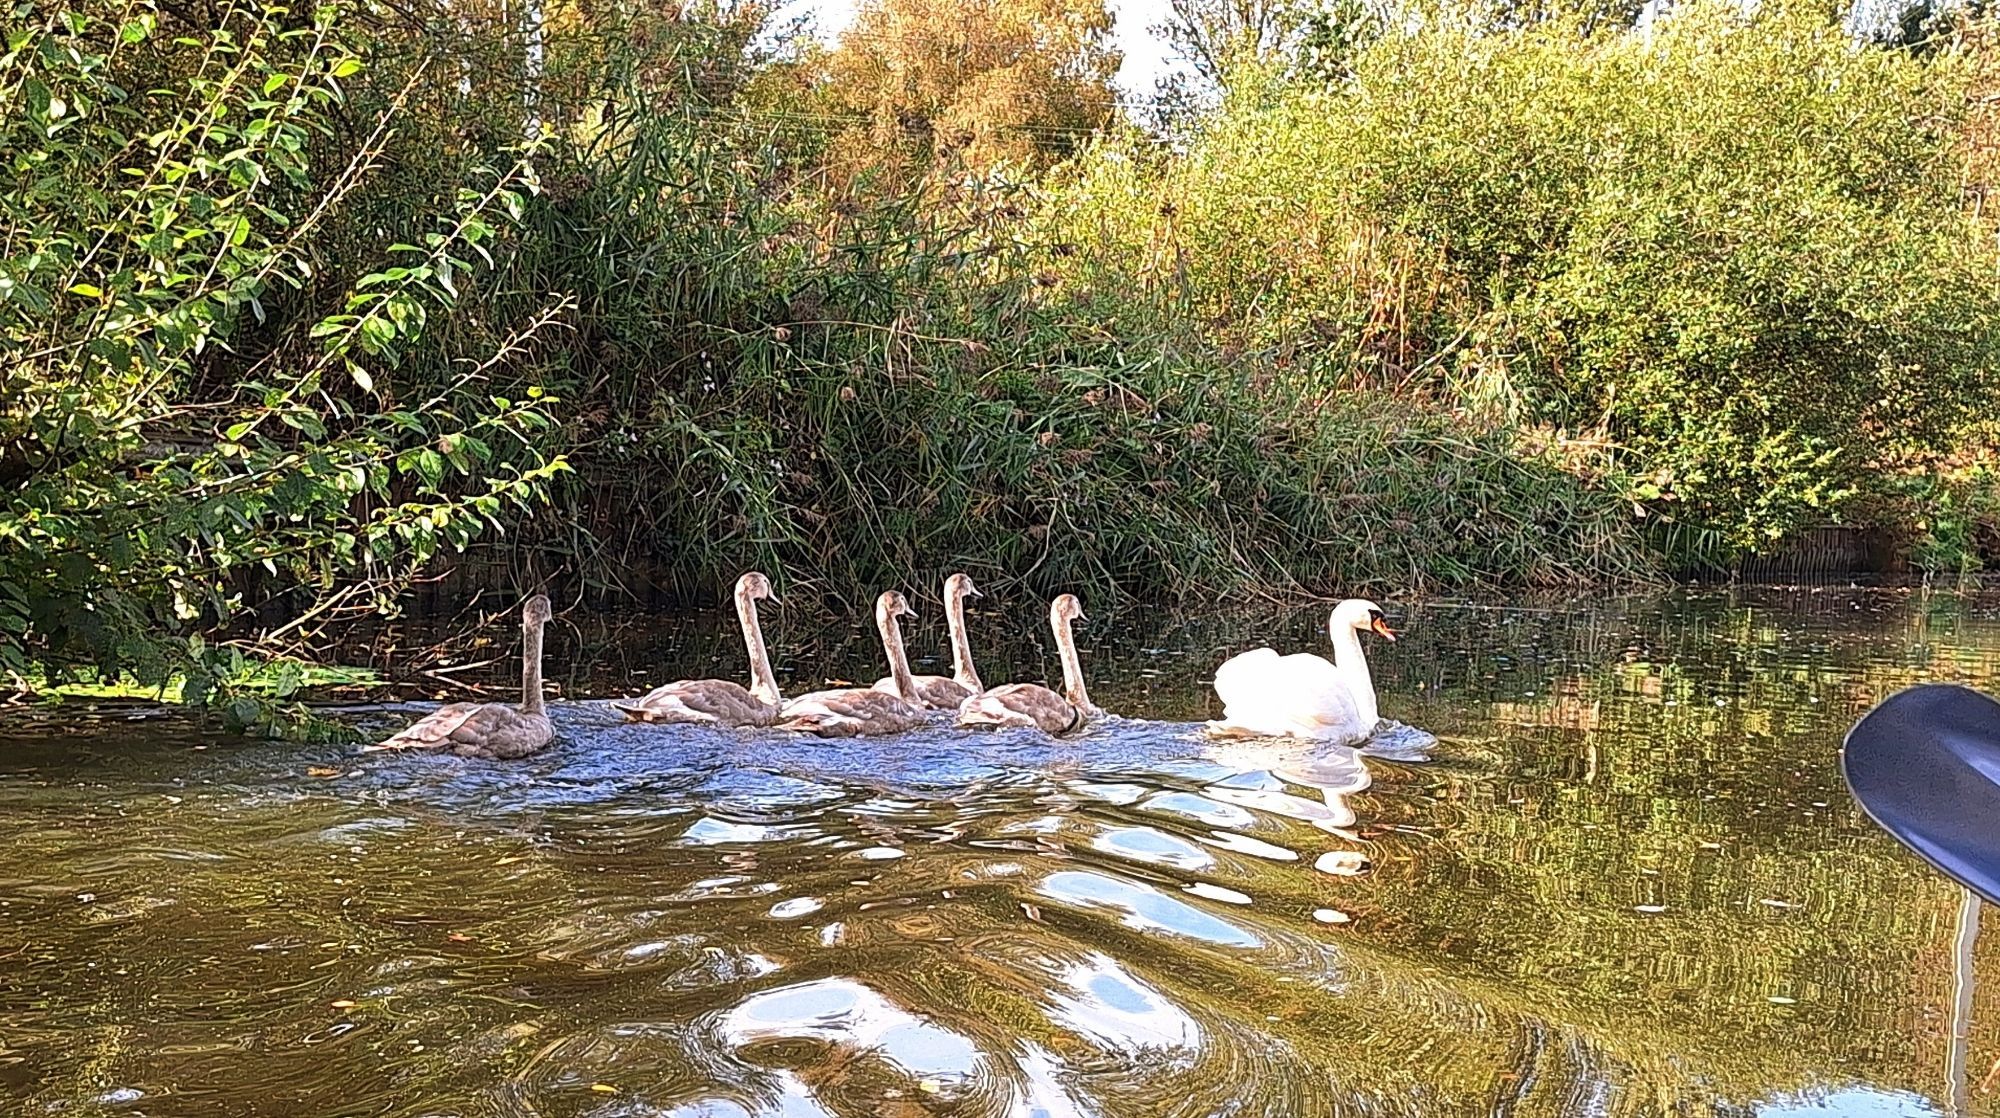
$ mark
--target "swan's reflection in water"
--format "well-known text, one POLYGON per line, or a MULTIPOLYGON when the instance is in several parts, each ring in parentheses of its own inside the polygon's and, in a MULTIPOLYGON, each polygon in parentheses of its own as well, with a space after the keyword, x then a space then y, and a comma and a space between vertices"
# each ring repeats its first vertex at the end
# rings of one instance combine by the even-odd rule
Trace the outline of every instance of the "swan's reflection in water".
MULTIPOLYGON (((1210 781, 1203 794, 1216 800, 1251 811, 1296 820, 1357 845, 1363 841, 1352 829, 1358 819, 1350 798, 1371 786, 1373 776, 1361 752, 1347 747, 1276 739, 1211 742, 1202 758, 1228 772, 1210 781), (1318 793, 1317 800, 1292 792, 1294 786, 1318 793)), ((1315 858, 1315 864, 1325 863, 1325 855, 1315 858)))

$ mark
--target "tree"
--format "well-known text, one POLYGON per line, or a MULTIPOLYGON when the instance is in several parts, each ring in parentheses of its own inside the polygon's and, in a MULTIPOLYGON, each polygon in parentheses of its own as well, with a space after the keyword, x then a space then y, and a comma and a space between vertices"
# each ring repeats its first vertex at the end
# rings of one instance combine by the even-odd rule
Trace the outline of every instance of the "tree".
MULTIPOLYGON (((1641 0, 1170 0, 1170 19, 1150 29, 1192 68, 1197 83, 1215 90, 1229 85, 1229 71, 1245 61, 1318 83, 1343 81, 1351 76, 1354 56, 1393 25, 1455 26, 1490 34, 1559 20, 1574 23, 1585 29, 1632 26, 1643 5, 1641 0)), ((1184 86, 1164 82, 1161 97, 1171 106, 1192 96, 1184 86)))
POLYGON ((827 61, 828 95, 836 109, 861 121, 846 137, 849 150, 866 143, 871 159, 908 160, 920 166, 947 157, 979 169, 1007 165, 1036 170, 1067 155, 1086 137, 1108 125, 1116 103, 1110 83, 1121 56, 1108 45, 1113 19, 1101 0, 867 0, 827 61))
POLYGON ((1189 64, 1200 79, 1217 87, 1226 85, 1226 73, 1237 60, 1247 57, 1264 60, 1289 54, 1301 44, 1316 13, 1316 5, 1307 0, 1170 0, 1168 20, 1150 29, 1181 59, 1189 64))

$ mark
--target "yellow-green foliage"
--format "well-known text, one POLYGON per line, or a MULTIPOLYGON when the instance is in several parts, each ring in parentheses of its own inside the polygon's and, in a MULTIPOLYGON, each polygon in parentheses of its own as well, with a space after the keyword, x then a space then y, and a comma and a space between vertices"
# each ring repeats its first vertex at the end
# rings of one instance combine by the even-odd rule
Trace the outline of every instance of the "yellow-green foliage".
POLYGON ((1022 3, 1017 0, 864 0, 839 46, 826 57, 827 100, 853 120, 842 138, 855 162, 878 163, 912 157, 919 166, 948 154, 979 170, 1009 163, 1018 172, 1039 169, 1074 148, 1081 138, 1109 123, 1115 108, 1111 81, 1120 57, 1110 46, 1112 16, 1101 0, 1022 3))
POLYGON ((1077 248, 1062 270, 1079 298, 1129 300, 1132 315, 1178 314, 1213 341, 1312 369, 1331 383, 1424 387, 1456 403, 1611 441, 1656 513, 1688 522, 1730 547, 1755 546, 1829 514, 1895 453, 1944 443, 1989 398, 2000 298, 1993 244, 1961 200, 1966 57, 1859 46, 1824 11, 1769 7, 1752 19, 1734 5, 1695 3, 1645 32, 1595 32, 1552 23, 1495 34, 1439 25, 1387 36, 1357 55, 1352 80, 1316 86, 1239 74, 1230 103, 1183 154, 1154 161, 1133 145, 1111 145, 1080 162, 1049 204, 1054 238, 1077 248))

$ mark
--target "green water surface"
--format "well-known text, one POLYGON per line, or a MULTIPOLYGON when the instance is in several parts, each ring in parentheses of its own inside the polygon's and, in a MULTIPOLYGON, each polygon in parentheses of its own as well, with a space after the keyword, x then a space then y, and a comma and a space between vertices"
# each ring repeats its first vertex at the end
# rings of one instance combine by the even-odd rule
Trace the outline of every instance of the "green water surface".
MULTIPOLYGON (((1486 605, 1385 603, 1404 640, 1370 646, 1384 714, 1444 739, 1431 761, 1315 756, 1205 745, 1191 724, 1215 713, 1205 680, 1221 657, 1258 643, 1321 649, 1320 609, 1212 620, 1132 613, 1083 630, 1095 698, 1123 717, 1070 741, 938 731, 860 743, 620 725, 593 701, 557 704, 562 741, 545 756, 515 765, 234 740, 173 719, 21 711, 0 725, 0 1113, 26 1115, 773 1116, 848 1115, 1919 1115, 2000 1112, 2000 920, 1961 961, 1962 897, 1859 815, 1837 775, 1840 736, 1869 705, 1910 682, 1953 679, 2000 691, 2000 596, 1828 589, 1486 605), (1965 1046, 1952 1044, 1955 981, 1973 980, 1965 1046)), ((552 689, 574 697, 627 692, 683 674, 741 671, 731 632, 706 620, 552 629, 552 689)), ((789 689, 876 673, 866 630, 827 630, 778 616, 771 634, 789 689)), ((1039 678, 1056 667, 1043 641, 974 616, 988 679, 1039 678)))

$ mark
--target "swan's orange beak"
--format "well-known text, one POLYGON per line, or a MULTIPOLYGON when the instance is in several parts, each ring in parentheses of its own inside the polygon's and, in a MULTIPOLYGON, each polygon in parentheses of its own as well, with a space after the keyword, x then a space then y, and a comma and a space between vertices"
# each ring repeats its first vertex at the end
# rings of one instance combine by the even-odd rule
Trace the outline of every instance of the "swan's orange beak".
POLYGON ((1396 641, 1396 633, 1388 627, 1384 619, 1378 615, 1371 618, 1369 627, 1371 632, 1391 642, 1396 641))

